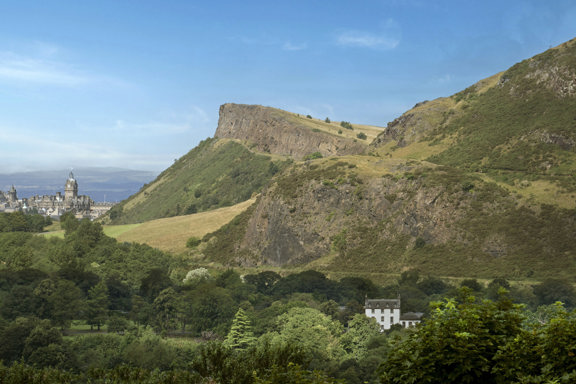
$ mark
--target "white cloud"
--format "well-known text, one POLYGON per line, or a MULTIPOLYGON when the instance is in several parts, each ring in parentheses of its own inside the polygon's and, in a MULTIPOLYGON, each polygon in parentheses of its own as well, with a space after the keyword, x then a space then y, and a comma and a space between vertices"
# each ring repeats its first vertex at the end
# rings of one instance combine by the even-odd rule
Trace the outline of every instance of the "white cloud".
POLYGON ((305 43, 298 44, 294 44, 290 42, 285 42, 282 48, 283 50, 288 51, 298 51, 307 49, 307 44, 305 43))
POLYGON ((453 76, 449 74, 445 74, 445 75, 432 79, 431 83, 434 84, 445 84, 449 83, 453 81, 453 76))
POLYGON ((336 44, 343 46, 390 50, 396 48, 400 43, 400 27, 396 21, 392 19, 387 19, 379 26, 377 31, 355 30, 346 30, 339 33, 336 38, 336 44))
POLYGON ((136 135, 140 136, 145 135, 165 135, 180 134, 188 132, 197 128, 203 128, 211 121, 204 110, 196 106, 192 106, 186 113, 174 114, 168 116, 160 121, 153 121, 142 123, 127 122, 123 120, 117 120, 114 125, 115 131, 118 133, 128 135, 136 135))
POLYGON ((337 42, 339 45, 346 46, 368 48, 378 48, 390 50, 396 48, 400 42, 399 39, 382 35, 378 35, 362 31, 347 31, 340 34, 337 38, 337 42))
POLYGON ((26 47, 26 54, 19 53, 11 51, 0 51, 0 82, 6 83, 19 84, 46 85, 68 87, 84 86, 88 84, 123 85, 127 85, 124 82, 102 76, 92 74, 76 69, 75 66, 58 59, 58 55, 61 50, 58 46, 49 43, 41 42, 34 42, 30 47, 26 47))
POLYGON ((19 58, 7 58, 7 54, 0 54, 0 79, 11 81, 30 83, 35 83, 65 86, 76 86, 85 84, 92 81, 88 78, 66 71, 48 62, 38 60, 19 58))
POLYGON ((101 167, 108 166, 128 167, 135 169, 158 170, 166 168, 175 156, 169 152, 161 155, 153 155, 145 150, 138 152, 114 149, 108 144, 100 144, 87 141, 64 141, 60 138, 39 135, 28 132, 16 133, 0 128, 0 161, 3 165, 3 172, 8 173, 13 172, 46 169, 52 169, 62 167, 97 166, 101 167), (34 155, 23 157, 21 153, 29 153, 34 155))

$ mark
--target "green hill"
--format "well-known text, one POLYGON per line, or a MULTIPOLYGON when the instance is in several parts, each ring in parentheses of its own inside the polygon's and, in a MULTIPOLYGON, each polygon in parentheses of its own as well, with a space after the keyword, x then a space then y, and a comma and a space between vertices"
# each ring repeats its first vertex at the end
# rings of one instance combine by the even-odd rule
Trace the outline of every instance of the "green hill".
POLYGON ((511 185, 528 184, 536 180, 544 180, 568 192, 576 189, 576 180, 573 176, 576 169, 576 83, 576 39, 513 66, 509 70, 482 81, 450 97, 418 105, 391 124, 376 140, 373 146, 378 153, 392 153, 400 150, 406 152, 410 146, 428 146, 428 151, 422 152, 422 159, 475 172, 481 172, 511 185))
POLYGON ((570 41, 480 82, 453 96, 420 103, 384 128, 364 128, 374 140, 354 139, 354 133, 330 123, 267 107, 224 104, 215 138, 206 140, 135 195, 111 211, 110 218, 117 223, 127 223, 211 210, 257 197, 255 203, 219 229, 203 237, 199 258, 229 266, 256 267, 264 266, 313 268, 336 274, 343 271, 363 275, 388 275, 414 269, 433 275, 460 277, 534 279, 553 277, 576 278, 576 182, 574 176, 576 164, 576 41, 570 41))
POLYGON ((238 142, 227 139, 206 139, 162 173, 152 182, 144 187, 136 194, 114 207, 104 222, 116 224, 138 223, 155 219, 196 213, 233 205, 248 200, 266 184, 268 180, 288 163, 286 159, 269 155, 257 154, 238 142))
POLYGON ((420 103, 390 124, 371 144, 366 155, 333 157, 295 164, 275 177, 254 206, 218 231, 205 237, 207 258, 229 265, 306 265, 329 271, 353 271, 357 273, 399 273, 409 268, 436 275, 492 278, 498 276, 518 278, 574 277, 576 273, 576 209, 575 149, 576 137, 576 41, 570 41, 478 83, 451 97, 420 103))

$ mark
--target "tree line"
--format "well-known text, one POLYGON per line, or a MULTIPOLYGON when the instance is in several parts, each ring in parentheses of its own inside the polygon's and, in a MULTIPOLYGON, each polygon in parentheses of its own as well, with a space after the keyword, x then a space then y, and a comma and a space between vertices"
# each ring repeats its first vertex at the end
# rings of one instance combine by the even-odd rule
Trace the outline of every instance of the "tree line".
POLYGON ((111 382, 329 383, 480 382, 542 383, 547 381, 568 382, 574 378, 572 363, 576 345, 575 292, 569 281, 550 280, 531 286, 518 287, 501 278, 485 284, 471 278, 454 284, 433 276, 422 276, 416 271, 407 271, 384 287, 362 277, 345 277, 336 281, 315 270, 282 275, 272 270, 243 275, 234 270, 209 270, 186 259, 168 255, 144 245, 121 243, 104 235, 100 224, 66 215, 61 220, 65 238, 46 238, 23 232, 0 233, 0 382, 67 382, 111 382), (401 294, 403 311, 425 312, 425 322, 415 330, 396 328, 381 334, 376 322, 363 314, 364 298, 393 298, 401 294), (85 323, 93 331, 79 331, 76 325, 85 323), (554 303, 562 299, 564 306, 554 303))

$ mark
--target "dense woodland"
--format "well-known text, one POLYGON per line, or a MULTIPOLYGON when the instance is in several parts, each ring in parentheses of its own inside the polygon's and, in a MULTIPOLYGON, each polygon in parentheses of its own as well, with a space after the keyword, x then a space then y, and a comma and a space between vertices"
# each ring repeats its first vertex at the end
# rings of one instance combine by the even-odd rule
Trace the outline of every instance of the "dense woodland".
POLYGON ((65 238, 47 237, 35 234, 40 218, 13 213, 0 215, 3 231, 0 235, 0 383, 103 382, 296 383, 326 383, 339 381, 349 383, 512 383, 573 382, 576 378, 576 313, 571 311, 576 303, 576 293, 569 281, 548 280, 530 285, 517 285, 500 278, 487 283, 471 279, 454 282, 408 270, 382 287, 363 277, 345 277, 337 281, 311 270, 286 274, 268 271, 244 274, 230 269, 208 269, 140 244, 120 243, 104 235, 101 224, 64 215, 61 222, 65 238), (395 329, 381 334, 376 323, 363 315, 364 298, 391 298, 401 295, 403 311, 422 311, 427 315, 423 324, 414 330, 395 329))

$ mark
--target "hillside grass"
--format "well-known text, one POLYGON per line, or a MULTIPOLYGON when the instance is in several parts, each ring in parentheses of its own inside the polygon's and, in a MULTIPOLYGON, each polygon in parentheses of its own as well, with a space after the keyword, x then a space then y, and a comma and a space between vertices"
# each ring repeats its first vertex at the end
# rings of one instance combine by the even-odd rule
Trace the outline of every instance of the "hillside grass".
POLYGON ((306 126, 313 130, 319 130, 335 136, 344 137, 368 144, 382 132, 386 128, 372 125, 352 124, 352 129, 347 129, 341 126, 339 121, 332 121, 326 124, 325 119, 310 118, 300 115, 288 112, 283 112, 288 116, 289 120, 296 124, 306 126), (366 140, 358 139, 356 136, 361 132, 366 135, 366 140))
POLYGON ((284 158, 256 153, 237 141, 225 139, 207 139, 177 161, 169 168, 160 174, 156 180, 142 188, 140 192, 112 208, 103 222, 107 224, 134 224, 156 219, 197 213, 234 205, 249 199, 263 188, 276 173, 280 171, 290 162, 284 158))
POLYGON ((131 225, 105 226, 105 233, 121 242, 128 242, 143 243, 166 252, 177 254, 183 253, 187 251, 186 244, 187 240, 191 237, 201 238, 208 233, 213 232, 227 223, 254 203, 254 198, 233 206, 232 206, 195 214, 153 220, 140 224, 131 225))

